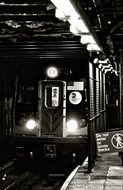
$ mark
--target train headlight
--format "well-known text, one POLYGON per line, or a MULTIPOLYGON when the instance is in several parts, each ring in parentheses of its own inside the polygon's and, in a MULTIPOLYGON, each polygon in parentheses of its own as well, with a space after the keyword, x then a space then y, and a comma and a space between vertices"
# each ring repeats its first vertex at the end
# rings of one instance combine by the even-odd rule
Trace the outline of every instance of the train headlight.
POLYGON ((48 67, 46 71, 46 75, 50 78, 56 78, 59 74, 58 68, 57 68, 53 66, 49 67, 48 67))
POLYGON ((68 121, 67 122, 67 130, 70 132, 75 132, 77 130, 78 126, 78 124, 76 120, 72 119, 68 121))
POLYGON ((25 127, 31 130, 35 129, 36 128, 38 124, 37 123, 34 119, 30 119, 26 122, 25 126, 27 126, 25 127))

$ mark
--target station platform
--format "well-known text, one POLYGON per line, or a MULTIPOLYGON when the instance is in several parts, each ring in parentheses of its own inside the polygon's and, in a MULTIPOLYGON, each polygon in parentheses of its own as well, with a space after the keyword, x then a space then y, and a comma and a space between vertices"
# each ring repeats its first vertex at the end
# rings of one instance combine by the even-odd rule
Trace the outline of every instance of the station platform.
POLYGON ((122 162, 118 154, 119 153, 107 153, 105 154, 101 154, 97 157, 94 168, 93 167, 92 172, 88 174, 86 173, 85 172, 87 168, 85 167, 87 167, 86 163, 80 166, 79 166, 72 172, 63 185, 60 190, 123 190, 123 169, 122 162))

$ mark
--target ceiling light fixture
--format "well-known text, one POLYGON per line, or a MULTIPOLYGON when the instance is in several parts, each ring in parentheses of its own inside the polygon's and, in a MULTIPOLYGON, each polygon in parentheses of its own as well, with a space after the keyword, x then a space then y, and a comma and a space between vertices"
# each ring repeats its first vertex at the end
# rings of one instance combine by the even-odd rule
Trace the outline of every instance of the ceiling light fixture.
POLYGON ((89 34, 85 34, 87 35, 82 35, 81 38, 81 43, 84 44, 96 44, 96 41, 95 41, 93 36, 89 34))
POLYGON ((81 37, 81 43, 83 44, 87 44, 87 49, 90 51, 102 51, 100 47, 96 41, 94 36, 92 32, 90 30, 87 24, 87 23, 82 15, 80 10, 78 10, 78 6, 77 8, 73 1, 74 0, 61 0, 63 1, 57 0, 51 0, 51 2, 55 5, 56 9, 55 16, 59 19, 64 21, 68 21, 70 24, 70 32, 71 32, 76 35, 80 35, 81 37))
POLYGON ((99 60, 99 63, 102 64, 109 64, 110 62, 108 58, 104 60, 99 60))
POLYGON ((96 44, 92 43, 91 45, 91 43, 87 45, 87 50, 90 51, 101 51, 100 46, 99 48, 98 44, 94 43, 96 44))

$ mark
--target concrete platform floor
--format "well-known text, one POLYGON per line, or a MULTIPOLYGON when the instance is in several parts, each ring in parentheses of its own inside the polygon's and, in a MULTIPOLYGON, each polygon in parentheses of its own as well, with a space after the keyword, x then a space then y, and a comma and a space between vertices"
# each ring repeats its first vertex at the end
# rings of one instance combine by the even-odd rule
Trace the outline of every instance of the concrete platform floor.
POLYGON ((106 154, 102 154, 98 155, 97 160, 96 158, 95 166, 90 174, 87 174, 83 172, 84 170, 83 166, 80 166, 75 169, 75 170, 68 178, 61 188, 61 190, 123 190, 123 169, 122 162, 118 154, 119 153, 110 153, 106 154))

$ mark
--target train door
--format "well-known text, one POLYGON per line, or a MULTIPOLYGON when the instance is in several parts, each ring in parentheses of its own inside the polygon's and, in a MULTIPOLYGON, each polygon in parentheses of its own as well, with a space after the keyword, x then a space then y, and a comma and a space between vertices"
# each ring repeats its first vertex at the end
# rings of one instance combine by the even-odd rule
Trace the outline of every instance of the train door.
POLYGON ((62 137, 63 135, 63 128, 65 127, 66 119, 66 82, 62 81, 53 80, 45 81, 45 80, 39 82, 39 96, 38 109, 40 121, 40 132, 41 136, 47 136, 62 137))

